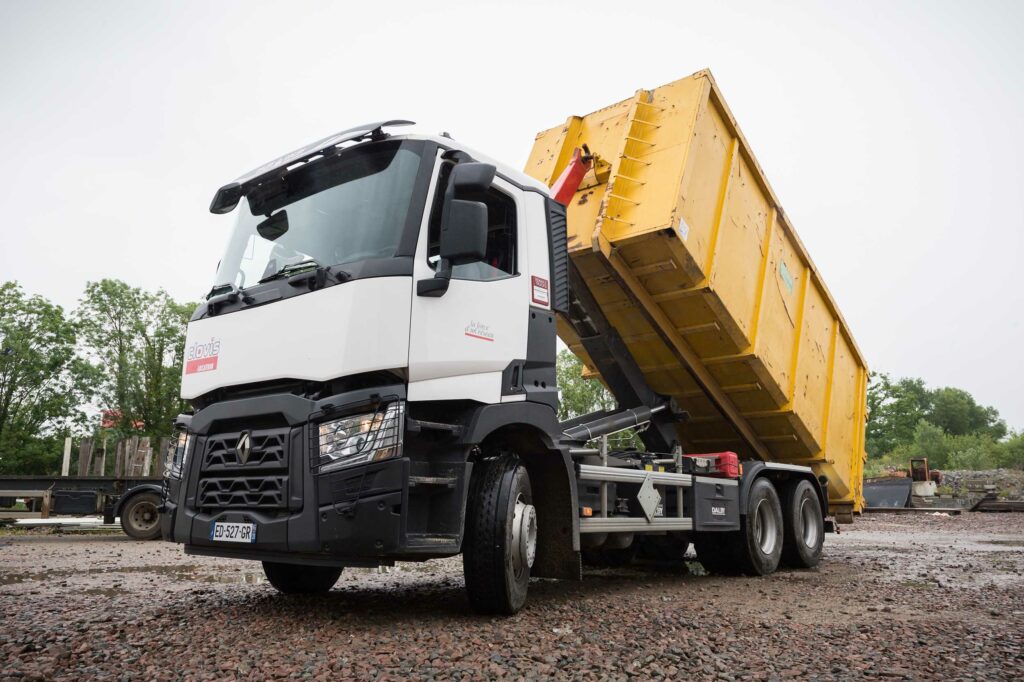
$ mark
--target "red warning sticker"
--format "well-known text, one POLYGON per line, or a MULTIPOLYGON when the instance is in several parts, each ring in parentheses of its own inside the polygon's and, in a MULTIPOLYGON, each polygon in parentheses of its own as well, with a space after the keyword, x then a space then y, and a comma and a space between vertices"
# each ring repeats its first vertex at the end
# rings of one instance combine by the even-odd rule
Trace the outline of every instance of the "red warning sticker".
POLYGON ((532 276, 532 302, 536 304, 548 306, 550 302, 549 295, 549 285, 546 279, 536 276, 532 276))

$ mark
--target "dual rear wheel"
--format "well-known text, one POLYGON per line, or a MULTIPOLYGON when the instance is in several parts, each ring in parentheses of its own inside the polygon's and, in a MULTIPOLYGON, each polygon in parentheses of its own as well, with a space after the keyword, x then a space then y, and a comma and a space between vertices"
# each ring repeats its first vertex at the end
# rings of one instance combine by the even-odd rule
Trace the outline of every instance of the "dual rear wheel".
POLYGON ((745 513, 741 518, 740 531, 725 533, 698 533, 695 540, 698 559, 710 573, 726 574, 766 575, 772 573, 781 565, 796 568, 812 568, 821 561, 824 533, 824 523, 819 498, 811 483, 805 479, 793 482, 783 487, 781 496, 768 478, 758 478, 752 484, 747 496, 745 513))

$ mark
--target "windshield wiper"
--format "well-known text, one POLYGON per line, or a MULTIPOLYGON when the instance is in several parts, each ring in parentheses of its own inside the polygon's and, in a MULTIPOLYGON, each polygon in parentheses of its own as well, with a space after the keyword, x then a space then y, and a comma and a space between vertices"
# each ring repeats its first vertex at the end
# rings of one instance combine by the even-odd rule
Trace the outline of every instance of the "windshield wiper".
POLYGON ((259 280, 258 284, 260 284, 285 277, 310 268, 321 268, 320 264, 315 259, 309 259, 298 263, 287 264, 271 275, 259 280))

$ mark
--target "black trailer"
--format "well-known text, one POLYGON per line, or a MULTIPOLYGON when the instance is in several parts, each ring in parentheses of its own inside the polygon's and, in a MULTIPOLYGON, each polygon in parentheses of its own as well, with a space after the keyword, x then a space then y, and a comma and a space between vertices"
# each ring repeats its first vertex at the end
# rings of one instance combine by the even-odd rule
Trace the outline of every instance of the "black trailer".
POLYGON ((79 515, 102 514, 105 523, 112 524, 118 516, 124 532, 132 538, 140 540, 154 540, 160 537, 159 516, 162 491, 162 478, 158 476, 122 477, 107 476, 0 476, 0 518, 48 518, 55 515, 79 515), (18 499, 26 500, 27 511, 12 511, 18 499))

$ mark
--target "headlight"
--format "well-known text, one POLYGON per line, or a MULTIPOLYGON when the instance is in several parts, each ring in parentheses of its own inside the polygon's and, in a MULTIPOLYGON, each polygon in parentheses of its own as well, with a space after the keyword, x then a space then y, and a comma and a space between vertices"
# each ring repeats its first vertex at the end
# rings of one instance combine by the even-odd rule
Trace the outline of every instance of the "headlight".
POLYGON ((168 445, 168 449, 165 458, 164 474, 168 477, 176 478, 180 478, 188 455, 192 440, 192 436, 183 430, 179 430, 172 437, 168 445))
POLYGON ((399 401, 380 408, 375 412, 358 415, 319 424, 319 471, 323 472, 359 464, 393 458, 401 454, 404 425, 404 402, 399 401))

